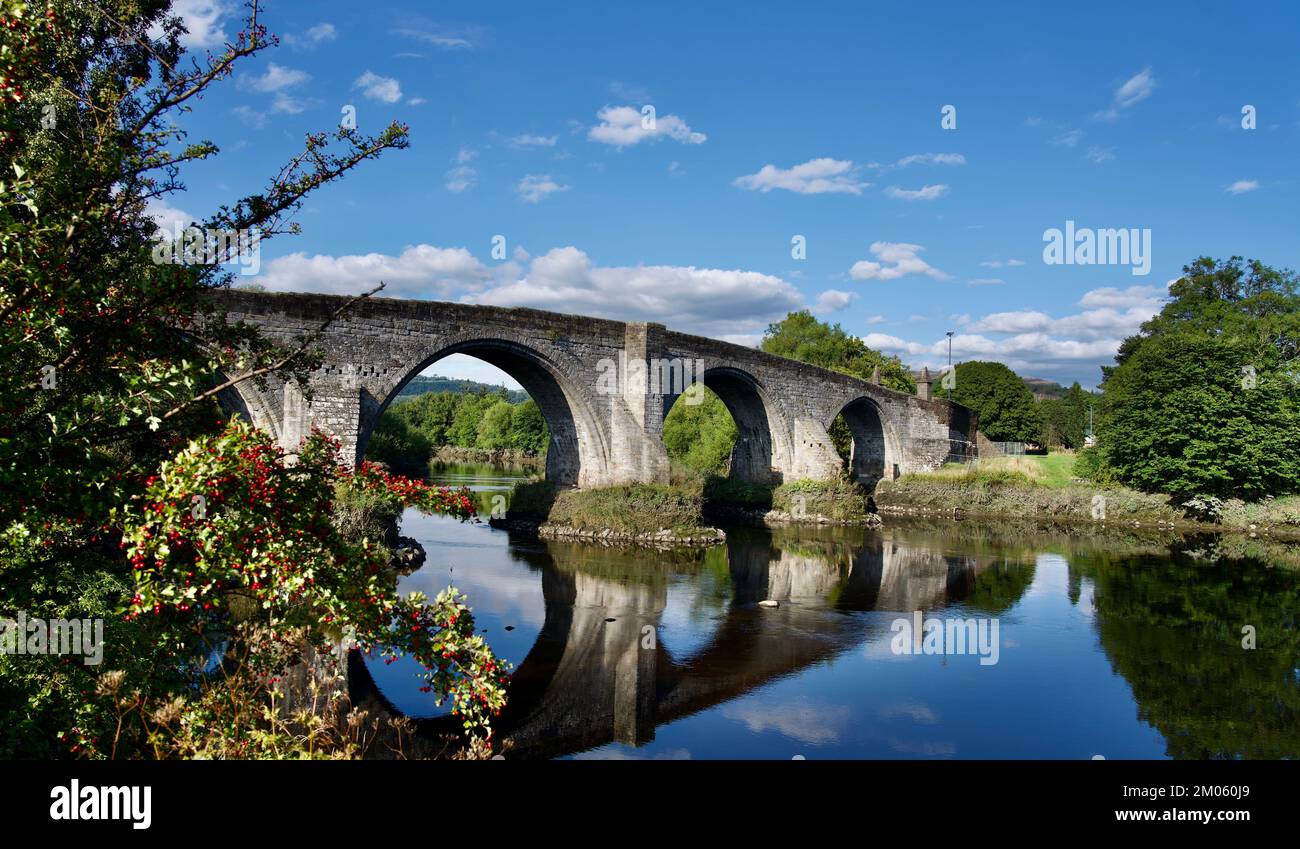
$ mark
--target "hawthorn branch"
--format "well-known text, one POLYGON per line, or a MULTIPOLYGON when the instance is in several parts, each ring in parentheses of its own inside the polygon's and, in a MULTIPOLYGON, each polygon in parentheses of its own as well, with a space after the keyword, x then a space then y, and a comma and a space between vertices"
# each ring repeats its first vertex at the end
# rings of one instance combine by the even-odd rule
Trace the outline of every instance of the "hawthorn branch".
POLYGON ((230 379, 187 400, 164 413, 159 419, 165 420, 171 418, 190 406, 220 393, 238 384, 282 369, 309 349, 335 320, 347 310, 360 301, 370 297, 382 290, 385 284, 381 281, 376 287, 350 299, 340 306, 314 331, 310 334, 291 352, 274 362, 230 379))

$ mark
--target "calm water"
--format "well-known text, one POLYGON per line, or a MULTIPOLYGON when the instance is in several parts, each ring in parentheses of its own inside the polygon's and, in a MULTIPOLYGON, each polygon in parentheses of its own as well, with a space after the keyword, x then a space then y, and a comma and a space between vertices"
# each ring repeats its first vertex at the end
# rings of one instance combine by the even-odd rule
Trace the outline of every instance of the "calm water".
MULTIPOLYGON (((1300 571, 1275 552, 1233 552, 1233 558, 1207 558, 1206 543, 1123 535, 1100 540, 1027 526, 888 520, 884 529, 728 529, 729 543, 703 551, 666 553, 529 540, 488 527, 407 512, 402 531, 425 545, 429 565, 403 580, 401 588, 434 594, 451 583, 465 593, 492 647, 516 666, 509 710, 498 726, 514 747, 507 757, 646 758, 1035 758, 1300 757, 1300 571), (964 654, 925 653, 926 643, 895 630, 900 618, 912 623, 915 613, 945 621, 973 619, 987 641, 964 654), (1243 649, 1243 626, 1254 628, 1256 649, 1243 649)), ((414 664, 369 664, 377 685, 392 705, 415 717, 441 713, 418 687, 414 664)), ((463 466, 434 473, 441 482, 472 486, 485 510, 520 478, 463 466)))

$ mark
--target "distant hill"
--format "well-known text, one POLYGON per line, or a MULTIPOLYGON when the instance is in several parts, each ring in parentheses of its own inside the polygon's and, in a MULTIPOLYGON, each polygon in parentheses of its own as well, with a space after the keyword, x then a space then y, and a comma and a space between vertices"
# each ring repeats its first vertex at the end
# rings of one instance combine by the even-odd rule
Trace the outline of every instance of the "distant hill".
POLYGON ((1058 399, 1064 397, 1068 391, 1068 387, 1064 387, 1058 383, 1044 379, 1021 376, 1022 381, 1030 390, 1037 401, 1058 399))
MULTIPOLYGON (((435 375, 431 376, 417 375, 398 394, 397 398, 415 396, 432 392, 440 392, 460 394, 471 394, 494 393, 502 391, 504 387, 463 379, 456 379, 435 375)), ((529 398, 528 394, 521 390, 506 390, 507 396, 511 403, 519 403, 529 398)))

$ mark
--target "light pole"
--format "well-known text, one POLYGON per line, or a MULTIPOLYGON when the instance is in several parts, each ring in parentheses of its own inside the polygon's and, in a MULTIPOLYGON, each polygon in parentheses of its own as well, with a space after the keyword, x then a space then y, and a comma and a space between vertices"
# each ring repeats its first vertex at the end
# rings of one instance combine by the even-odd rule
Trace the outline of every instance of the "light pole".
MULTIPOLYGON (((946 331, 948 343, 948 372, 951 373, 952 369, 952 339, 955 331, 946 331)), ((949 390, 945 393, 947 397, 951 397, 951 390, 949 390)), ((951 381, 951 376, 947 379, 951 381)))

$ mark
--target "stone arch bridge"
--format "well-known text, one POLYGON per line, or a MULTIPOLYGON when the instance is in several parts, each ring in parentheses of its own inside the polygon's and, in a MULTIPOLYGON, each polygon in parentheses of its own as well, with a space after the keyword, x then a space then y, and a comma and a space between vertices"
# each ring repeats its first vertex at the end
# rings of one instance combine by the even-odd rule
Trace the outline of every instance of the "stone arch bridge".
MULTIPOLYGON (((546 476, 557 484, 590 487, 636 482, 667 483, 670 464, 661 438, 664 418, 680 396, 686 404, 701 396, 689 387, 701 382, 721 396, 740 431, 731 462, 732 478, 764 483, 836 477, 842 465, 828 431, 837 416, 843 415, 853 436, 852 469, 865 485, 974 454, 976 415, 963 406, 931 397, 928 379, 923 378, 916 396, 743 346, 675 332, 655 323, 613 321, 537 310, 370 297, 356 302, 324 331, 318 343, 324 355, 307 400, 296 385, 272 381, 265 391, 243 382, 222 399, 228 410, 244 415, 292 452, 314 424, 340 438, 345 456, 359 462, 381 413, 408 381, 441 358, 456 353, 471 355, 500 368, 520 383, 540 407, 551 432, 546 476)), ((291 346, 297 336, 313 333, 349 299, 343 296, 220 290, 211 297, 234 320, 257 326, 266 337, 291 346)))

